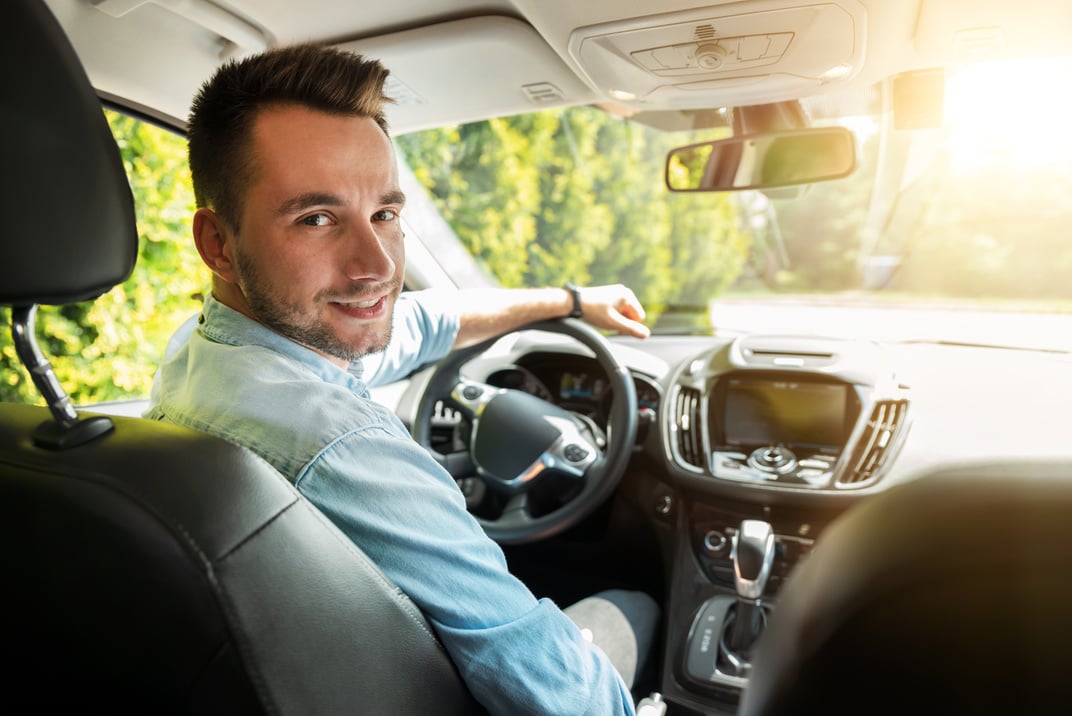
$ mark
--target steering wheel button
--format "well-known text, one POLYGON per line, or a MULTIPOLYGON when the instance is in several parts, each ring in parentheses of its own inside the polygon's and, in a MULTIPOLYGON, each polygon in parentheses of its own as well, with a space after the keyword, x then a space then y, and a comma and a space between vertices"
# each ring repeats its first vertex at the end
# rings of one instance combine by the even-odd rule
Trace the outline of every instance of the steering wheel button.
POLYGON ((580 462, 587 458, 589 454, 588 450, 581 446, 576 444, 570 444, 565 447, 563 454, 568 461, 575 462, 580 462))
POLYGON ((462 396, 467 400, 474 400, 480 397, 484 391, 480 386, 467 385, 462 389, 462 396))

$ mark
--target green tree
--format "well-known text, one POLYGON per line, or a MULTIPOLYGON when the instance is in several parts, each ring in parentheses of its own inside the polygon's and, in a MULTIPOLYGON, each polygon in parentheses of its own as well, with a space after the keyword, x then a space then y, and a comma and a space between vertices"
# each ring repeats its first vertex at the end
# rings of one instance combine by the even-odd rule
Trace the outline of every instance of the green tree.
POLYGON ((749 241, 735 215, 735 206, 725 194, 671 195, 663 185, 663 165, 668 149, 696 138, 663 133, 637 123, 623 122, 596 108, 580 107, 527 114, 398 137, 402 155, 464 245, 505 286, 558 285, 568 280, 578 283, 623 282, 633 288, 654 317, 676 306, 698 307, 706 323, 706 304, 740 274, 749 241))
MULTIPOLYGON (((57 307, 44 306, 38 311, 37 335, 61 383, 77 404, 147 395, 168 338, 180 322, 199 309, 203 292, 208 285, 208 276, 189 237, 188 222, 195 205, 182 136, 117 112, 105 111, 117 142, 134 196, 139 236, 139 257, 131 278, 96 300, 57 307)), ((0 401, 43 402, 17 359, 9 330, 0 332, 0 401)), ((3 313, 4 324, 10 323, 9 310, 3 313)))

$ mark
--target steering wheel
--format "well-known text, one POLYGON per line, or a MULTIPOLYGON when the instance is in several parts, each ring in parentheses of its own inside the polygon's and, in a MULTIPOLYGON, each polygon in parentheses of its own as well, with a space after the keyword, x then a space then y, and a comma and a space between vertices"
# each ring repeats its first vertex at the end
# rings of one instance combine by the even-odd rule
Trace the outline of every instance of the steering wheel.
POLYGON ((450 354, 435 366, 417 406, 412 435, 462 486, 471 510, 488 535, 500 544, 521 544, 551 537, 580 522, 610 496, 625 472, 637 434, 637 398, 632 376, 611 352, 609 343, 599 331, 576 319, 561 319, 531 324, 516 330, 543 330, 570 336, 589 348, 608 377, 611 400, 606 435, 587 417, 575 414, 527 393, 469 380, 461 376, 461 368, 489 348, 498 338, 450 354), (432 422, 438 402, 459 412, 471 427, 456 448, 444 454, 432 446, 432 422), (565 503, 549 509, 533 495, 554 483, 557 490, 566 484, 565 503), (485 497, 500 507, 492 514, 475 508, 485 497))

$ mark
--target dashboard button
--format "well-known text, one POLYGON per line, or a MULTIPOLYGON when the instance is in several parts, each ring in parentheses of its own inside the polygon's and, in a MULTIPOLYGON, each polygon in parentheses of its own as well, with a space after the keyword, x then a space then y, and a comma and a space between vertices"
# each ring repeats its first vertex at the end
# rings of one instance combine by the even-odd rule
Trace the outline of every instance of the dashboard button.
POLYGON ((715 530, 710 530, 704 535, 703 542, 704 551, 712 555, 721 556, 725 554, 729 542, 726 537, 722 532, 715 530))

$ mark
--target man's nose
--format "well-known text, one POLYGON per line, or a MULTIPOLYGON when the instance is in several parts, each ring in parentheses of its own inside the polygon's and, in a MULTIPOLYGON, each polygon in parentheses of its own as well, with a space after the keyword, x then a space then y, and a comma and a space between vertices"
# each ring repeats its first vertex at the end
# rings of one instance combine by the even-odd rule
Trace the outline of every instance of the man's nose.
POLYGON ((355 281, 386 281, 395 275, 397 267, 389 249, 389 242, 394 239, 381 235, 373 224, 367 223, 356 227, 347 244, 347 251, 344 268, 349 278, 355 281))

